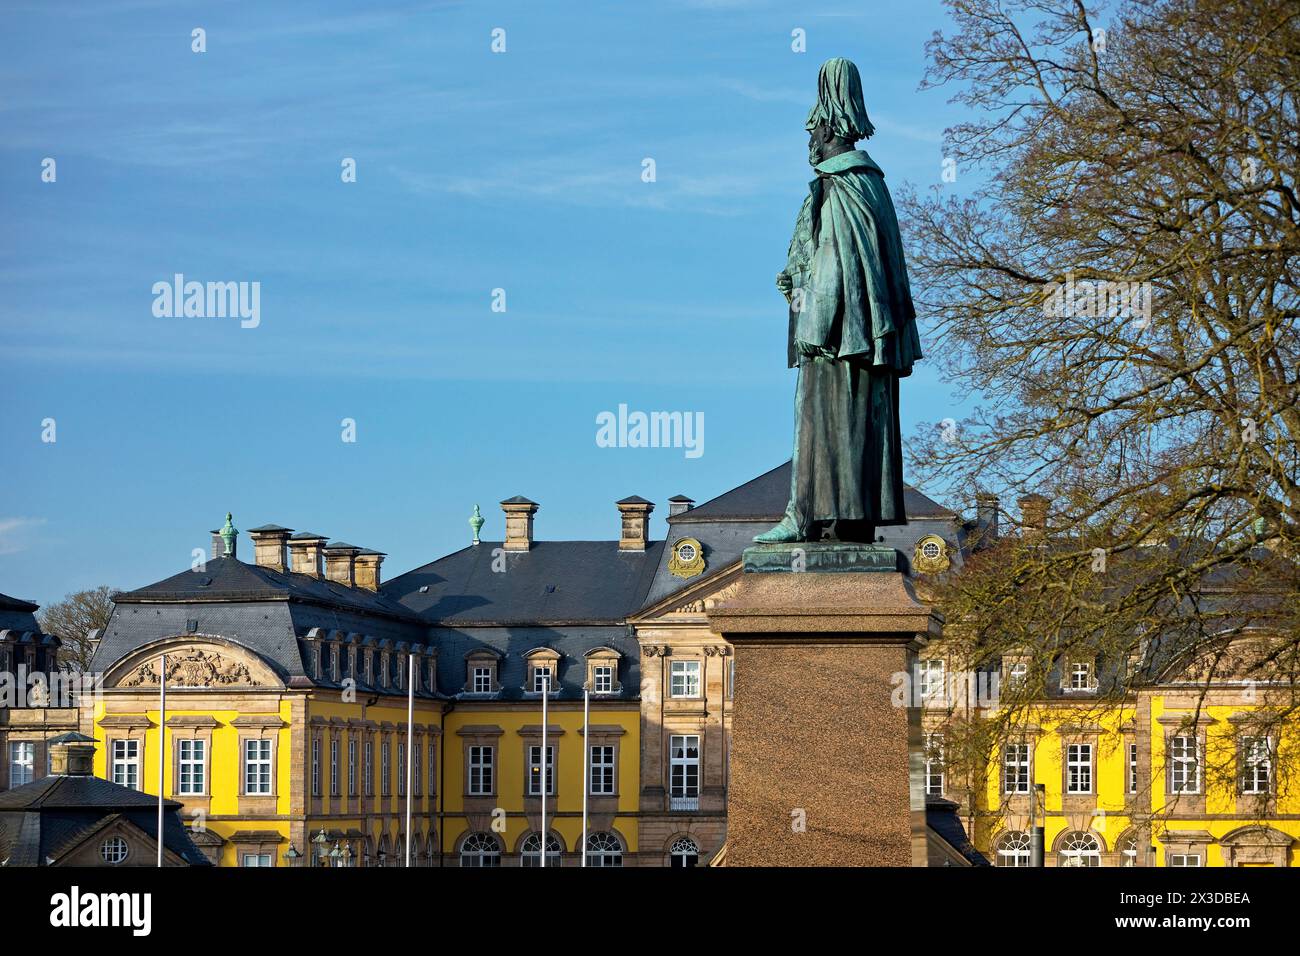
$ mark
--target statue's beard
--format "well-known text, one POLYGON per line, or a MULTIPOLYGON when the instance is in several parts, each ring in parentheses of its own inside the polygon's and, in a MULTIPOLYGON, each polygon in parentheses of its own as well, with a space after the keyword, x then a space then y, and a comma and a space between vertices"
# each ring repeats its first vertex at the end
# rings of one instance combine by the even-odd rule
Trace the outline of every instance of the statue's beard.
POLYGON ((810 165, 815 167, 821 160, 821 148, 817 145, 810 145, 809 150, 809 161, 810 165))

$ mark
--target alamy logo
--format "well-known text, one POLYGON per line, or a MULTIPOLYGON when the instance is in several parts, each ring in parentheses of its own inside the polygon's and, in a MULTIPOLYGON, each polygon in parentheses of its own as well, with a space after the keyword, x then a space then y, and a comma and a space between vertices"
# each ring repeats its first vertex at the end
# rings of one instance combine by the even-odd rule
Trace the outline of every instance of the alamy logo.
POLYGON ((596 445, 602 448, 684 448, 686 459, 700 458, 704 452, 704 412, 655 412, 629 411, 627 404, 619 404, 617 413, 602 410, 596 417, 597 430, 596 445))
POLYGON ((152 312, 155 317, 164 318, 194 317, 199 318, 241 318, 241 328, 257 328, 260 324, 260 281, 210 281, 205 283, 192 280, 187 282, 182 273, 176 273, 171 283, 164 281, 155 282, 152 287, 154 298, 152 312))
POLYGON ((1152 319, 1152 284, 1146 281, 1076 280, 1073 272, 1069 272, 1064 283, 1049 283, 1044 289, 1043 312, 1050 317, 1096 318, 1113 317, 1136 320, 1135 326, 1145 329, 1152 319))
POLYGON ((150 936, 151 928, 151 893, 81 893, 78 886, 73 885, 68 893, 56 893, 51 898, 50 925, 57 928, 106 927, 127 927, 132 929, 134 937, 150 936))

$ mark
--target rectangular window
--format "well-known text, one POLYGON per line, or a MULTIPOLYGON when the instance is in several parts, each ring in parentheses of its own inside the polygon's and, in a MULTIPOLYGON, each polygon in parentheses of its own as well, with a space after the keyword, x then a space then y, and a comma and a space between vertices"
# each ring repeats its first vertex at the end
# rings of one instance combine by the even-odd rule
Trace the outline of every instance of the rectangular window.
POLYGON ((942 796, 944 791, 943 750, 943 734, 936 733, 925 735, 925 791, 927 795, 942 796))
POLYGON ((405 796, 407 788, 407 749, 405 743, 399 743, 397 750, 397 767, 398 771, 397 790, 399 796, 405 796))
POLYGON ((354 798, 357 794, 357 741, 355 737, 350 736, 348 742, 348 795, 354 798))
POLYGON ((670 810, 698 810, 700 771, 700 737, 696 735, 671 735, 670 740, 670 810))
POLYGON ((331 796, 340 796, 339 742, 337 736, 331 738, 330 745, 330 792, 331 796))
POLYGON ((1168 741, 1169 792, 1173 794, 1196 794, 1200 792, 1200 780, 1198 742, 1194 736, 1172 736, 1168 741))
POLYGON ((1091 662, 1083 661, 1076 661, 1070 663, 1068 689, 1072 691, 1088 691, 1094 689, 1093 676, 1093 666, 1091 662))
POLYGON ((611 795, 615 793, 615 750, 614 746, 599 745, 590 747, 590 794, 595 795, 611 795))
POLYGON ((1135 795, 1138 791, 1138 784, 1139 780, 1138 771, 1138 744, 1128 744, 1128 792, 1135 795))
POLYGON ((1243 737, 1241 741, 1241 760, 1242 774, 1241 793, 1246 794, 1267 794, 1271 792, 1272 761, 1271 757, 1272 747, 1268 737, 1243 737))
POLYGON ((1028 794, 1030 790, 1030 746, 1026 743, 1013 743, 1005 745, 1003 762, 1004 794, 1028 794))
POLYGON ((941 659, 925 659, 917 661, 918 683, 921 702, 925 705, 941 705, 946 703, 945 672, 945 662, 941 659))
POLYGON ((673 698, 699 698, 701 694, 701 661, 684 660, 671 662, 670 679, 670 693, 673 698))
POLYGON ((428 745, 428 754, 427 767, 428 781, 427 792, 430 796, 437 794, 436 781, 436 744, 431 741, 428 745))
POLYGON ((206 741, 199 739, 183 739, 178 741, 179 753, 179 793, 183 795, 196 795, 203 794, 205 790, 205 765, 206 741))
POLYGON ((384 741, 381 746, 381 753, 380 784, 382 796, 389 796, 391 792, 391 746, 388 741, 384 741))
POLYGON ((550 665, 538 665, 533 668, 533 682, 532 689, 534 693, 539 693, 549 692, 552 688, 552 669, 550 665))
POLYGON ((1024 688, 1026 684, 1028 675, 1028 667, 1027 662, 1020 660, 1010 662, 1007 668, 1007 672, 1006 677, 1009 690, 1020 690, 1024 688))
POLYGON ((373 741, 366 738, 363 748, 363 780, 364 794, 368 797, 373 796, 374 791, 373 784, 373 741))
POLYGON ((10 742, 10 763, 9 778, 11 788, 32 782, 34 778, 35 756, 35 742, 20 742, 10 742))
POLYGON ((140 752, 138 740, 113 740, 111 756, 112 762, 111 778, 114 783, 135 790, 140 790, 140 752))
POLYGON ((1201 867, 1201 859, 1199 855, 1195 854, 1168 854, 1168 866, 1173 867, 1201 867))
POLYGON ((272 741, 268 739, 249 739, 244 742, 244 769, 245 793, 249 795, 268 795, 272 793, 272 741))
POLYGON ((421 796, 422 779, 421 754, 419 746, 417 745, 412 747, 412 767, 411 771, 412 781, 412 792, 413 796, 421 796))
POLYGON ((483 666, 478 666, 473 669, 472 689, 474 693, 490 693, 492 690, 492 677, 493 671, 491 667, 483 666))
POLYGON ((733 655, 728 659, 727 686, 728 699, 734 699, 736 684, 736 678, 735 659, 733 655))
POLYGON ((599 694, 608 693, 612 693, 614 688, 614 667, 606 665, 601 665, 593 668, 593 674, 594 692, 599 694))
POLYGON ((1092 790, 1092 778, 1093 774, 1092 759, 1092 744, 1068 744, 1067 749, 1067 792, 1073 794, 1090 794, 1092 790))
MULTIPOLYGON (((538 746, 528 746, 528 795, 541 795, 543 769, 541 762, 542 748, 538 746)), ((554 770, 554 747, 550 745, 546 746, 545 774, 546 795, 554 795, 555 791, 554 770)))
POLYGON ((494 793, 494 747, 490 746, 469 746, 468 791, 470 795, 490 795, 494 793))
POLYGON ((241 867, 273 867, 272 854, 268 853, 243 853, 241 863, 241 867))
POLYGON ((311 767, 311 791, 313 796, 318 797, 321 795, 320 756, 320 739, 318 735, 312 739, 311 767))

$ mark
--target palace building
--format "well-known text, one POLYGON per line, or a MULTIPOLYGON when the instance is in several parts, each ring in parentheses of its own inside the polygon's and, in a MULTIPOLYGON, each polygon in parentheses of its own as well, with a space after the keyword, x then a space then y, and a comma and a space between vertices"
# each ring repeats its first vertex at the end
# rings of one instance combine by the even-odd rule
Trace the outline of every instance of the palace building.
MULTIPOLYGON (((194 841, 212 862, 225 866, 370 866, 404 864, 408 772, 412 799, 413 866, 577 865, 583 854, 583 797, 588 811, 586 854, 589 866, 724 865, 733 712, 746 695, 765 693, 736 672, 730 645, 710 629, 708 611, 735 593, 744 548, 783 514, 791 482, 788 462, 699 506, 681 494, 669 500, 665 540, 650 539, 651 502, 635 496, 614 503, 607 541, 561 541, 534 535, 540 505, 520 496, 501 502, 504 535, 480 541, 483 520, 475 508, 473 544, 386 581, 381 553, 271 524, 251 530, 253 561, 240 560, 232 521, 215 535, 213 561, 119 596, 92 666, 104 674, 104 690, 82 724, 99 742, 95 773, 120 785, 157 794, 161 755, 164 794, 180 804, 194 841), (165 743, 159 755, 159 666, 166 683, 165 743), (415 736, 407 740, 407 682, 414 668, 415 736), (584 734, 583 689, 591 700, 584 734)), ((991 760, 985 788, 961 789, 943 772, 942 705, 926 692, 921 702, 926 739, 913 744, 923 765, 929 865, 1020 865, 1028 860, 1028 787, 1044 784, 1049 865, 1290 865, 1300 816, 1280 794, 1267 803, 1192 793, 1197 746, 1180 739, 1192 693, 1183 684, 1155 681, 1114 712, 1081 723, 1068 709, 1080 699, 1068 690, 1043 701, 1031 735, 991 760)), ((907 488, 908 525, 881 529, 885 542, 898 549, 921 596, 933 576, 959 572, 976 548, 997 539, 997 502, 981 496, 972 522, 907 488)), ((1196 727, 1202 738, 1250 724, 1243 688, 1225 683, 1196 727)), ((941 638, 923 649, 916 677, 924 690, 949 666, 941 638)), ((863 687, 863 694, 889 694, 892 688, 863 687)))
POLYGON ((66 674, 59 658, 61 642, 57 636, 43 633, 36 619, 37 604, 0 594, 0 790, 21 786, 49 774, 53 756, 50 743, 58 735, 79 730, 80 724, 77 690, 61 678, 66 674))

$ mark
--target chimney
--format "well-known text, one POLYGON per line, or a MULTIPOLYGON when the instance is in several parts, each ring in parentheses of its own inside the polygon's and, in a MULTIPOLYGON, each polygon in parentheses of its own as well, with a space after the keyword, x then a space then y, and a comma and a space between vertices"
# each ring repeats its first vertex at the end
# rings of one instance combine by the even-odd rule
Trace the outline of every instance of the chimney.
POLYGON ((96 739, 77 732, 68 732, 50 739, 47 743, 52 775, 81 776, 92 776, 96 739))
POLYGON ((218 529, 214 529, 210 532, 211 536, 211 558, 215 560, 225 555, 225 544, 218 529))
POLYGON ((540 506, 536 503, 518 495, 500 502, 505 518, 506 529, 504 547, 505 551, 528 551, 532 546, 533 517, 540 506))
POLYGON ((976 545, 984 547, 991 546, 999 537, 999 500, 996 495, 986 492, 977 492, 975 497, 976 505, 976 545))
POLYGON ((248 533, 253 542, 255 562, 257 566, 264 567, 282 573, 288 570, 285 547, 294 529, 271 524, 252 529, 248 533))
POLYGON ((331 542, 324 548, 325 562, 325 575, 327 580, 351 587, 356 586, 355 575, 356 558, 362 549, 344 542, 331 542))
POLYGON ((1025 538, 1042 538, 1045 533, 1047 522, 1047 513, 1050 500, 1041 494, 1031 493, 1018 499, 1022 518, 1022 532, 1025 538))
POLYGON ((322 578, 322 553, 327 537, 306 531, 291 535, 288 543, 292 572, 318 579, 322 578))
POLYGON ((621 535, 619 543, 619 551, 645 551, 647 542, 649 517, 654 508, 654 503, 638 496, 632 496, 616 502, 621 518, 621 535))
POLYGON ((687 496, 679 494, 668 499, 670 508, 669 515, 670 518, 688 511, 693 507, 695 502, 687 496))
POLYGON ((381 567, 385 554, 369 549, 363 549, 356 555, 355 564, 355 576, 356 586, 371 591, 379 591, 381 584, 381 567))

